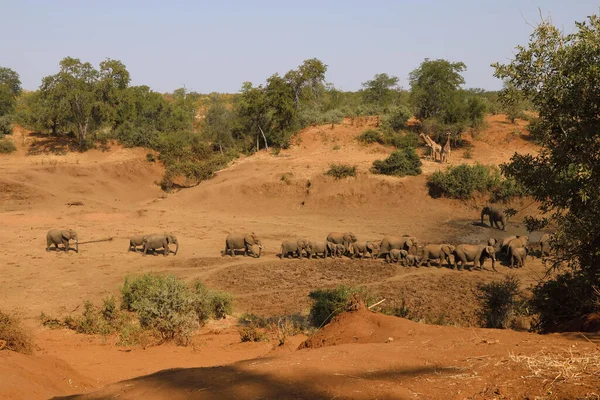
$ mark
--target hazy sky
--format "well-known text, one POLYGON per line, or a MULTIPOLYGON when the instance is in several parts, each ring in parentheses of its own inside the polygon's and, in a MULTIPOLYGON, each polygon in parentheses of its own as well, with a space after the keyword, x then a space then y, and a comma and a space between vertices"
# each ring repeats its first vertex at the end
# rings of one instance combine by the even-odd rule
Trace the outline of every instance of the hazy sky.
POLYGON ((571 32, 575 22, 598 12, 598 2, 591 0, 396 0, 291 1, 281 0, 244 1, 122 0, 0 0, 2 19, 0 45, 0 66, 9 67, 19 72, 25 89, 38 89, 42 77, 57 72, 59 62, 65 55, 92 62, 95 66, 106 57, 120 60, 128 67, 134 85, 144 84, 163 93, 184 86, 198 92, 237 92, 245 80, 259 84, 275 72, 284 73, 315 56, 329 66, 326 79, 344 90, 357 90, 363 82, 382 72, 398 76, 402 86, 408 87, 407 75, 426 58, 443 58, 467 63, 466 86, 498 89, 502 84, 492 76, 491 62, 509 60, 516 45, 526 44, 532 29, 526 22, 534 24, 539 21, 538 7, 566 32, 571 32))

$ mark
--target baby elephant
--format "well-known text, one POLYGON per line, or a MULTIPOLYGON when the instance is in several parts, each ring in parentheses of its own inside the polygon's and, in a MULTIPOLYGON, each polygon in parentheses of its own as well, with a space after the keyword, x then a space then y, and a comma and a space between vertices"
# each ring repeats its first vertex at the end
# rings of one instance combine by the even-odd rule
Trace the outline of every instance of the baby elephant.
POLYGON ((70 248, 69 243, 70 240, 75 240, 76 247, 75 250, 78 254, 78 238, 77 234, 74 230, 68 229, 62 230, 54 229, 47 232, 47 246, 46 251, 49 251, 52 244, 54 244, 57 250, 59 244, 63 244, 65 252, 68 252, 70 248))
MULTIPOLYGON (((129 242, 129 246, 128 251, 132 251, 137 252, 138 250, 138 246, 143 246, 143 239, 146 235, 135 235, 130 237, 129 242)), ((143 250, 143 247, 140 249, 143 250)))
POLYGON ((408 255, 408 251, 407 251, 403 249, 402 250, 398 249, 391 249, 386 255, 386 262, 390 263, 394 262, 395 263, 402 262, 403 265, 406 265, 406 258, 408 255))
POLYGON ((529 248, 527 246, 523 247, 517 248, 512 251, 512 253, 509 265, 511 269, 516 263, 516 267, 520 268, 524 267, 527 255, 529 254, 529 248))
POLYGON ((405 266, 417 266, 419 262, 419 258, 415 255, 411 254, 408 254, 405 259, 405 266))
POLYGON ((336 257, 342 258, 346 251, 346 247, 342 244, 336 244, 335 247, 335 257, 336 257))

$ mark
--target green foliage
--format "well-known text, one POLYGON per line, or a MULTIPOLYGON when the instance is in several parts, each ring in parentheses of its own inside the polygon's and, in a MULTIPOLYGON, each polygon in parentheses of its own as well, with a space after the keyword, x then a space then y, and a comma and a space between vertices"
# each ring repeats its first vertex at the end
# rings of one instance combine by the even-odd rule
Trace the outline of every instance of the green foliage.
POLYGON ((514 125, 516 118, 527 119, 524 112, 525 108, 525 98, 521 91, 518 90, 512 82, 506 80, 504 87, 499 96, 499 100, 502 104, 503 110, 507 115, 508 118, 514 125))
POLYGON ((146 274, 138 277, 126 277, 121 291, 122 297, 122 308, 132 311, 138 315, 141 328, 150 329, 158 334, 162 340, 168 340, 175 339, 182 343, 187 343, 192 330, 210 318, 221 319, 232 310, 232 296, 227 293, 211 290, 197 280, 193 282, 190 289, 182 280, 171 275, 163 276, 151 274, 146 274))
MULTIPOLYGON (((600 18, 593 14, 586 21, 576 23, 576 29, 568 35, 544 19, 534 30, 528 45, 518 47, 513 60, 508 64, 494 64, 495 76, 503 80, 530 101, 539 113, 534 132, 542 149, 537 155, 515 154, 509 163, 502 166, 503 172, 528 188, 540 205, 540 212, 556 224, 556 247, 560 256, 552 256, 553 265, 572 275, 559 276, 539 286, 537 290, 542 291, 561 285, 569 297, 564 299, 566 307, 559 307, 556 313, 562 321, 579 317, 587 308, 591 286, 600 286, 600 199, 598 166, 600 119, 597 109, 600 96, 600 74, 597 67, 597 58, 600 51, 600 18), (570 297, 572 287, 574 292, 577 296, 570 297), (578 279, 566 279, 570 276, 578 279)), ((542 329, 554 323, 547 312, 553 304, 560 305, 553 298, 541 296, 537 309, 544 313, 548 322, 541 322, 542 329)))
POLYGON ((34 345, 32 336, 30 332, 22 326, 20 318, 16 315, 3 312, 0 309, 0 340, 5 341, 6 343, 6 349, 26 354, 32 354, 34 345))
POLYGON ((0 117, 10 114, 15 110, 17 102, 13 93, 12 93, 7 85, 0 84, 0 117))
POLYGON ((0 141, 0 154, 8 154, 13 152, 16 151, 16 147, 14 143, 14 142, 7 138, 1 138, 0 141))
POLYGON ((552 332, 560 328, 562 324, 567 324, 577 317, 600 311, 595 301, 594 289, 595 281, 580 271, 567 271, 557 275, 551 279, 544 280, 533 288, 533 295, 529 303, 532 312, 536 317, 534 321, 534 329, 543 332, 552 332))
POLYGON ((504 280, 491 282, 486 284, 478 284, 478 298, 480 305, 479 316, 484 327, 502 329, 507 328, 510 324, 511 320, 517 313, 522 303, 520 289, 520 280, 513 276, 505 276, 504 280))
POLYGON ((356 138, 358 141, 364 144, 368 144, 377 143, 383 144, 384 142, 383 137, 380 131, 373 129, 368 129, 358 136, 356 138))
POLYGON ((438 171, 429 176, 427 181, 430 196, 437 198, 442 196, 459 199, 468 199, 472 197, 475 192, 486 193, 498 186, 501 178, 498 170, 479 164, 472 165, 462 164, 455 167, 449 167, 446 172, 438 171))
POLYGON ((384 135, 384 143, 387 144, 392 145, 399 149, 412 148, 416 148, 418 145, 418 141, 419 137, 415 132, 397 133, 392 132, 390 133, 386 132, 384 135))
POLYGON ((269 340, 268 336, 264 330, 252 324, 238 328, 238 332, 240 335, 241 342, 261 342, 269 340))
POLYGON ((20 78, 18 74, 13 70, 9 68, 0 67, 0 85, 6 86, 13 96, 17 96, 21 94, 22 90, 20 78))
POLYGON ((331 164, 329 170, 324 174, 330 176, 331 176, 339 180, 348 177, 356 177, 357 166, 355 164, 354 166, 345 164, 331 164))
POLYGON ((309 317, 312 324, 318 328, 328 323, 337 315, 347 310, 354 302, 361 301, 365 303, 369 302, 370 298, 365 287, 350 287, 341 285, 333 289, 322 289, 311 291, 308 296, 313 300, 309 317))
POLYGON ((230 293, 209 289, 199 280, 195 280, 192 284, 192 290, 195 295, 194 307, 197 315, 200 322, 203 323, 209 319, 224 319, 227 315, 232 313, 233 305, 233 298, 230 293))
POLYGON ((366 104, 373 104, 379 109, 382 107, 388 106, 392 101, 394 97, 394 92, 398 91, 398 78, 394 76, 390 76, 385 73, 375 75, 374 79, 362 83, 363 89, 363 96, 366 104))
POLYGON ((414 176, 421 174, 421 166, 422 164, 413 147, 407 147, 395 151, 387 158, 384 160, 378 160, 374 161, 371 171, 372 173, 390 175, 402 177, 407 175, 414 176))
POLYGON ((466 70, 466 65, 461 62, 452 63, 444 59, 433 60, 425 59, 418 68, 412 71, 409 75, 409 80, 411 88, 411 100, 416 110, 415 116, 421 120, 436 117, 443 119, 445 114, 455 106, 456 101, 460 86, 465 83, 464 79, 461 73, 466 70))
POLYGON ((210 98, 210 105, 205 115, 203 130, 205 136, 217 144, 221 153, 223 153, 223 147, 227 148, 233 146, 233 138, 232 134, 234 114, 231 110, 227 109, 223 100, 214 94, 210 98))
POLYGON ((389 109, 382 117, 382 121, 381 123, 384 130, 389 130, 394 132, 398 132, 408 127, 408 121, 412 115, 410 111, 407 107, 403 106, 397 106, 389 109))
POLYGON ((12 120, 11 116, 6 115, 4 116, 0 116, 0 140, 2 137, 2 135, 9 135, 13 133, 12 120))

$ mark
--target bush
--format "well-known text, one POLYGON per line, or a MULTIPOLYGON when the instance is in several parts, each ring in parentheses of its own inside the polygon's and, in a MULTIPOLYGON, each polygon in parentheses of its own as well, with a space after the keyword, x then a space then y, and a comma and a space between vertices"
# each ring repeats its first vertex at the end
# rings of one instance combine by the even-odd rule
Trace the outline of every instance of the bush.
POLYGON ((331 176, 338 180, 343 178, 350 177, 356 177, 357 167, 356 165, 353 166, 345 164, 331 164, 329 170, 324 174, 330 176, 331 176))
POLYGON ((193 282, 190 289, 183 281, 171 275, 165 276, 146 274, 138 277, 127 277, 121 290, 122 296, 122 303, 121 307, 137 313, 142 328, 154 330, 164 340, 175 339, 182 343, 187 343, 191 332, 196 326, 203 324, 210 318, 221 319, 231 312, 233 299, 230 294, 209 289, 198 280, 193 282))
POLYGON ((403 129, 406 129, 408 125, 408 121, 412 115, 409 109, 403 106, 399 106, 390 109, 387 113, 383 115, 382 120, 382 127, 387 130, 391 130, 395 132, 398 132, 403 129))
POLYGON ((146 156, 146 160, 150 163, 156 162, 156 157, 151 153, 147 153, 146 156))
POLYGON ((253 324, 246 326, 238 328, 238 332, 240 336, 242 342, 255 342, 268 341, 268 337, 264 330, 259 328, 253 324))
POLYGON ((13 152, 16 151, 16 147, 14 143, 10 140, 7 138, 4 138, 0 139, 0 153, 8 154, 13 152))
POLYGON ((5 342, 4 346, 6 349, 25 354, 31 354, 33 351, 33 340, 30 332, 23 327, 19 318, 15 315, 5 313, 0 310, 0 340, 5 342))
POLYGON ((381 132, 377 130, 373 129, 370 129, 365 131, 360 135, 355 138, 360 142, 364 144, 368 144, 377 143, 383 144, 384 142, 381 132))
POLYGON ((195 297, 192 292, 183 281, 172 275, 164 276, 148 274, 133 278, 126 277, 124 285, 122 289, 123 303, 127 308, 137 313, 142 328, 154 330, 163 340, 177 340, 186 345, 192 330, 199 324, 195 308, 195 297))
POLYGON ((450 167, 446 172, 438 171, 429 176, 427 181, 430 196, 437 198, 442 196, 459 199, 468 199, 472 197, 475 192, 487 192, 500 183, 500 175, 498 170, 478 164, 472 166, 464 164, 454 167, 450 167))
POLYGON ((478 287, 479 292, 478 297, 480 304, 479 316, 484 327, 503 329, 508 327, 512 319, 516 314, 519 306, 522 302, 520 299, 520 283, 519 279, 513 276, 506 276, 503 281, 498 281, 485 284, 479 284, 478 287))
POLYGON ((413 132, 409 132, 404 134, 400 133, 384 134, 384 143, 387 144, 392 145, 399 149, 409 148, 407 147, 417 148, 418 144, 418 138, 419 138, 417 134, 413 132))
POLYGON ((313 325, 319 328, 328 323, 337 315, 347 310, 350 305, 355 301, 361 301, 367 303, 369 299, 366 289, 362 288, 349 287, 341 285, 333 289, 321 289, 310 292, 309 296, 313 301, 311 308, 309 317, 313 325))
POLYGON ((13 133, 12 121, 10 117, 7 115, 3 115, 5 116, 0 116, 0 138, 2 138, 2 135, 9 135, 13 133))
POLYGON ((192 284, 192 290, 195 295, 194 306, 199 322, 203 324, 206 321, 211 318, 216 319, 222 319, 232 312, 232 308, 233 298, 231 294, 210 289, 203 284, 200 280, 195 280, 192 284))
POLYGON ((529 194, 527 188, 512 178, 506 179, 501 179, 498 185, 492 188, 492 192, 490 198, 490 202, 505 202, 513 198, 517 197, 521 198, 529 194))
POLYGON ((543 332, 551 332, 557 330, 561 324, 568 323, 577 318, 600 310, 595 302, 595 298, 593 286, 594 282, 587 276, 580 272, 565 272, 548 280, 538 283, 533 289, 533 295, 529 303, 532 312, 535 316, 534 325, 534 329, 543 332))
POLYGON ((414 176, 421 174, 421 166, 422 164, 413 147, 409 147, 407 148, 398 150, 393 152, 387 159, 374 161, 371 172, 375 174, 383 174, 387 175, 400 176, 400 177, 409 175, 414 176))

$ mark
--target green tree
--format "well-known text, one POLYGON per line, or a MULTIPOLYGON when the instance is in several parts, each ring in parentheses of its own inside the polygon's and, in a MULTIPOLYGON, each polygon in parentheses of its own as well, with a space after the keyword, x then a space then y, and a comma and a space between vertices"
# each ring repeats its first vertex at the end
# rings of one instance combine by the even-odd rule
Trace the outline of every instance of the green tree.
POLYGON ((293 88, 282 78, 277 74, 275 74, 268 79, 265 92, 267 104, 270 109, 271 121, 271 126, 268 132, 268 136, 271 142, 279 146, 285 146, 289 137, 297 129, 297 109, 294 105, 294 95, 293 88))
POLYGON ((17 103, 16 98, 22 91, 20 79, 18 74, 10 68, 0 67, 0 117, 7 114, 11 114, 15 109, 17 103))
POLYGON ((304 91, 309 95, 304 97, 310 97, 314 100, 316 100, 318 94, 324 86, 325 74, 327 70, 327 66, 321 61, 316 58, 312 58, 304 61, 297 69, 288 71, 283 79, 290 85, 297 110, 300 106, 304 91))
MULTIPOLYGON (((568 310, 561 309, 561 315, 551 316, 554 292, 538 289, 544 298, 538 298, 537 309, 541 313, 542 329, 549 329, 555 325, 594 310, 592 288, 600 286, 600 176, 600 115, 597 110, 600 99, 600 70, 597 65, 600 52, 600 19, 594 15, 584 22, 576 23, 576 31, 567 35, 544 19, 535 29, 527 46, 519 46, 514 59, 508 64, 494 64, 495 76, 505 80, 523 93, 539 111, 538 129, 541 149, 537 155, 515 153, 510 162, 502 166, 503 172, 529 188, 537 201, 541 202, 540 210, 556 222, 556 247, 559 251, 554 267, 568 268, 560 285, 554 284, 555 288, 565 294, 570 284, 577 285, 579 289, 572 292, 575 297, 562 302, 571 305, 568 310)), ((527 219, 531 230, 534 225, 543 226, 547 220, 527 219)), ((560 276, 540 285, 548 289, 560 276)))
POLYGON ((453 115, 451 110, 456 108, 459 101, 460 88, 465 82, 461 73, 466 70, 466 65, 461 62, 452 63, 444 59, 433 60, 425 59, 418 68, 412 71, 409 75, 409 79, 411 90, 411 100, 416 110, 415 116, 422 120, 429 118, 435 118, 448 119, 453 115))
POLYGON ((233 141, 232 135, 233 121, 233 115, 232 111, 228 110, 223 101, 217 94, 211 94, 210 99, 209 97, 210 104, 206 112, 204 122, 204 132, 207 137, 218 145, 220 151, 223 155, 223 147, 231 145, 233 141))
POLYGON ((387 106, 391 104, 394 98, 394 94, 399 90, 398 83, 400 79, 395 76, 390 76, 385 73, 375 75, 374 79, 362 83, 363 89, 363 95, 365 102, 375 104, 378 108, 387 106))
POLYGON ((244 82, 241 90, 241 94, 237 102, 237 113, 240 119, 241 129, 256 136, 256 151, 259 151, 259 141, 262 136, 266 150, 268 150, 267 138, 264 132, 270 127, 271 121, 271 114, 265 89, 260 85, 254 88, 251 82, 244 82))
POLYGON ((516 118, 522 117, 524 114, 525 107, 523 94, 518 90, 512 82, 506 81, 502 90, 499 95, 499 99, 508 118, 514 125, 516 118))

